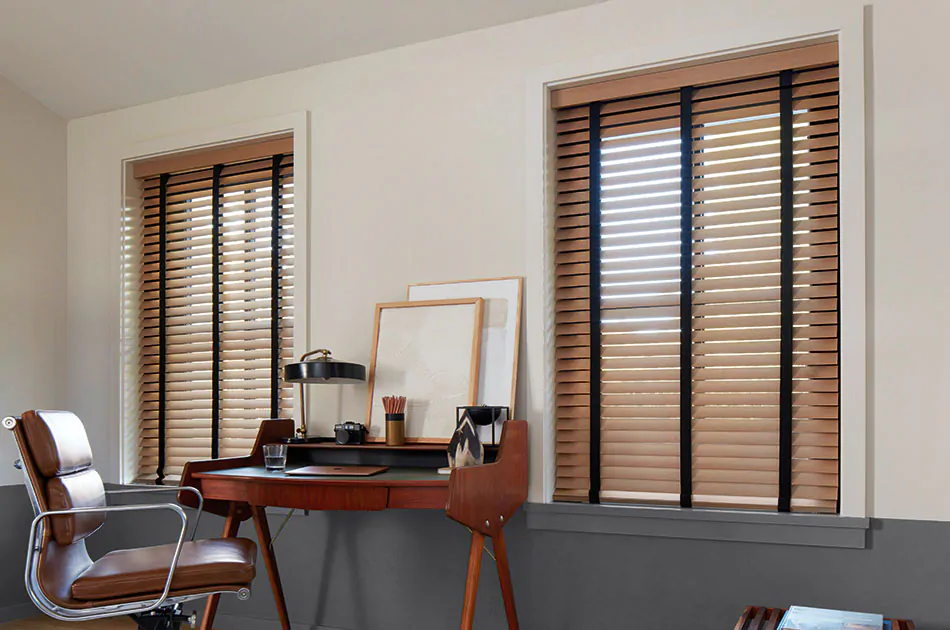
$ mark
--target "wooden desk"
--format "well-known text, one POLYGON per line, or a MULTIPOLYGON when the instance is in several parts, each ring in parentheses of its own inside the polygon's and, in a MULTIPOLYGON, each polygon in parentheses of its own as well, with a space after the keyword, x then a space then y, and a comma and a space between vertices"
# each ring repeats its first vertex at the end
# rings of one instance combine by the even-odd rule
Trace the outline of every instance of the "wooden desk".
POLYGON ((449 475, 439 475, 435 469, 415 468, 392 468, 380 474, 361 478, 330 476, 315 476, 301 477, 266 471, 265 466, 250 466, 217 471, 197 473, 193 477, 200 481, 203 495, 221 500, 244 502, 255 505, 313 510, 358 510, 373 511, 387 509, 445 509, 448 496, 449 475))
MULTIPOLYGON (((782 619, 786 611, 785 609, 748 606, 742 616, 737 623, 734 630, 775 630, 782 619)), ((891 619, 892 625, 892 630, 915 630, 915 626, 912 621, 891 619)))
MULTIPOLYGON (((269 420, 262 423, 252 454, 246 457, 192 462, 186 465, 180 485, 197 487, 205 498, 204 510, 225 517, 223 537, 236 537, 241 521, 253 519, 282 627, 289 630, 290 624, 265 510, 267 506, 312 510, 438 509, 470 529, 472 537, 461 624, 462 630, 472 629, 482 554, 486 536, 492 539, 509 629, 518 629, 518 623, 503 531, 504 526, 527 498, 527 422, 511 421, 506 423, 496 461, 482 466, 456 470, 450 475, 439 475, 427 451, 416 446, 403 449, 382 449, 377 445, 363 449, 291 448, 287 468, 314 462, 338 464, 342 462, 320 462, 330 454, 345 453, 347 457, 361 456, 392 467, 387 472, 368 477, 295 477, 264 469, 262 446, 293 435, 294 423, 288 420, 269 420), (424 466, 392 466, 391 461, 423 462, 424 466)), ((201 626, 202 630, 211 630, 219 599, 215 594, 209 597, 201 626)), ((179 502, 197 508, 197 501, 192 493, 179 493, 179 502)))

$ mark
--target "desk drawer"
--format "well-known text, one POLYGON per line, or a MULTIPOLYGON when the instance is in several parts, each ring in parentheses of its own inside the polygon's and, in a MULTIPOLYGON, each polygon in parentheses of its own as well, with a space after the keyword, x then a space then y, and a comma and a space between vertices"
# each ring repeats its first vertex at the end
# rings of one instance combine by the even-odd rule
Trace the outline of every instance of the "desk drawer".
POLYGON ((334 485, 297 483, 293 482, 283 483, 270 480, 263 482, 248 480, 233 480, 205 478, 201 484, 205 495, 221 499, 246 502, 252 505, 317 510, 352 510, 369 511, 386 509, 388 504, 388 491, 386 487, 371 485, 334 485))
POLYGON ((388 507, 392 509, 430 509, 445 510, 448 497, 448 486, 438 487, 416 487, 394 486, 389 489, 389 496, 388 507))

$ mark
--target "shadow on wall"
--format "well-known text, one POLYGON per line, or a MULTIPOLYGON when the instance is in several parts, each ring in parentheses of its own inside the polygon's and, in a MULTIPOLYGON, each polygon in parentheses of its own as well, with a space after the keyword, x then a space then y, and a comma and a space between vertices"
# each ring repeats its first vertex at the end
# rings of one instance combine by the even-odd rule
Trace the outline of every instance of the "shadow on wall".
MULTIPOLYGON (((33 514, 26 490, 23 485, 0 486, 0 623, 35 613, 24 586, 24 567, 28 544, 28 535, 33 514)), ((9 466, 11 462, 0 462, 0 465, 9 466)))

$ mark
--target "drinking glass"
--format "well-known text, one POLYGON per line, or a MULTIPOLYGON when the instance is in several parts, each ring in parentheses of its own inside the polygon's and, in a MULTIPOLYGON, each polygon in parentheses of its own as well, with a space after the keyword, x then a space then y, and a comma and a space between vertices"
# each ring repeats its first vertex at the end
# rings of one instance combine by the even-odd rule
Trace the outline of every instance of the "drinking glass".
POLYGON ((267 444, 263 446, 265 462, 265 466, 268 471, 283 471, 286 464, 287 448, 287 444, 267 444))

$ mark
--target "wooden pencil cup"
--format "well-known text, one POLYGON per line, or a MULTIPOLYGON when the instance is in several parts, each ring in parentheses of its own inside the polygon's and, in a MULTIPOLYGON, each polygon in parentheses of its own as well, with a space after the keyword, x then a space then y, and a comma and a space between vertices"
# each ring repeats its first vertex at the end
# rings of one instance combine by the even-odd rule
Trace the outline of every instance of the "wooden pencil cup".
POLYGON ((403 446, 405 443, 405 413, 385 414, 386 424, 386 444, 390 446, 403 446))

